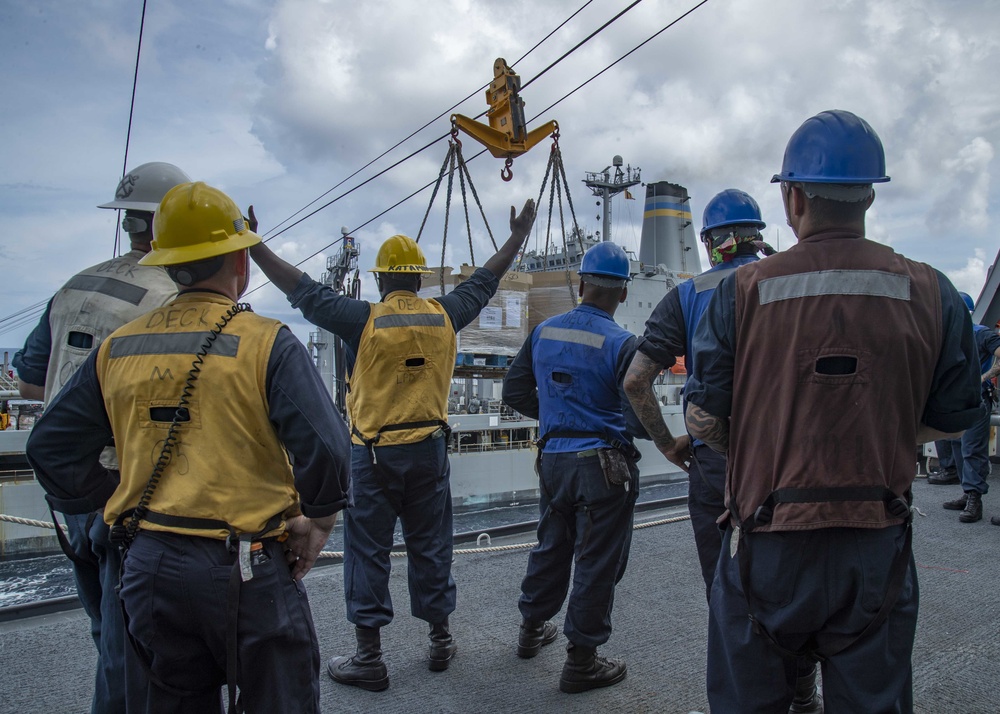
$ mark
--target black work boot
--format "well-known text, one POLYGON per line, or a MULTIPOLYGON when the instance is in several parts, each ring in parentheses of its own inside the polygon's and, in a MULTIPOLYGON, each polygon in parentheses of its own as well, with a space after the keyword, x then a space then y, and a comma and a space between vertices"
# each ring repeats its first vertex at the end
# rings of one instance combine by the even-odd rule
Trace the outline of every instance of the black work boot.
POLYGON ((935 485, 950 485, 959 483, 959 478, 955 467, 950 469, 946 469, 934 471, 929 473, 927 479, 927 483, 935 485))
POLYGON ((567 658, 561 676, 559 687, 563 693, 578 693, 597 688, 615 685, 625 678, 627 670, 626 664, 621 659, 610 659, 597 656, 595 647, 587 647, 576 645, 570 642, 567 648, 567 658))
POLYGON ((342 684, 357 686, 368 691, 383 691, 390 685, 386 667, 382 657, 379 628, 356 627, 357 650, 353 657, 340 656, 331 659, 328 664, 328 674, 335 681, 342 684))
POLYGON ((992 516, 990 520, 991 524, 995 525, 996 526, 1000 526, 1000 516, 992 516))
POLYGON ((448 618, 442 622, 430 625, 429 669, 433 671, 443 671, 447 669, 457 650, 457 646, 450 632, 448 618))
POLYGON ((819 667, 813 662, 808 672, 800 672, 796 680, 793 700, 789 709, 789 714, 824 714, 824 704, 818 686, 819 667))
POLYGON ((982 495, 978 492, 972 491, 967 493, 967 502, 965 508, 959 515, 959 522, 968 523, 976 522, 982 519, 982 495))
POLYGON ((963 511, 966 507, 968 498, 968 494, 963 494, 960 498, 950 501, 943 502, 943 508, 947 510, 956 510, 963 511))
POLYGON ((550 644, 555 641, 558 635, 557 627, 550 621, 537 624, 525 621, 520 625, 520 630, 517 651, 519 657, 527 659, 535 657, 543 646, 550 644))

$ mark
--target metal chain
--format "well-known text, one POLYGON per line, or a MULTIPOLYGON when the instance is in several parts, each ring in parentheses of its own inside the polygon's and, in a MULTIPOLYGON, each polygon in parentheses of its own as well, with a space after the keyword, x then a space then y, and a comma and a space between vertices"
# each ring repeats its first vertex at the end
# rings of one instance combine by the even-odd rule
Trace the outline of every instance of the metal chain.
POLYGON ((463 170, 464 164, 461 160, 461 148, 459 144, 456 150, 458 157, 458 173, 460 186, 462 197, 464 214, 466 223, 470 252, 471 265, 476 266, 474 252, 471 225, 469 217, 468 206, 466 191, 465 174, 463 170))
MULTIPOLYGON (((538 197, 536 201, 536 207, 540 206, 542 197, 544 194, 545 188, 549 178, 552 166, 552 155, 550 151, 549 161, 547 164, 546 171, 540 188, 538 197)), ((523 260, 523 254, 527 243, 524 243, 519 251, 517 260, 519 265, 523 260)))
POLYGON ((548 217, 546 235, 545 249, 544 256, 543 271, 547 268, 548 262, 549 250, 551 239, 552 215, 556 183, 554 179, 550 185, 550 192, 548 206, 548 217))
POLYGON ((445 286, 445 255, 449 223, 450 211, 450 206, 452 197, 454 176, 456 166, 455 157, 456 148, 453 142, 449 142, 450 146, 449 153, 450 160, 447 186, 446 193, 446 202, 444 218, 444 225, 442 243, 441 265, 439 273, 440 277, 440 293, 443 297, 446 293, 445 286))
POLYGON ((440 169, 438 178, 436 182, 426 211, 418 232, 416 241, 418 244, 432 207, 436 198, 441 182, 445 174, 445 168, 447 167, 452 156, 453 148, 449 143, 449 149, 440 169))
POLYGON ((562 178, 563 183, 566 187, 566 198, 570 210, 573 223, 574 235, 576 237, 581 254, 584 252, 581 234, 573 205, 568 183, 562 158, 561 151, 558 146, 558 130, 554 136, 555 151, 558 155, 557 160, 558 171, 562 178))
MULTIPOLYGON (((560 226, 564 253, 564 261, 566 265, 565 272, 566 283, 569 292, 570 302, 574 308, 577 304, 576 295, 573 289, 572 280, 569 264, 568 255, 568 249, 565 232, 565 226, 562 202, 562 185, 557 181, 553 181, 556 191, 559 209, 560 226)), ((566 189, 567 195, 569 191, 567 185, 566 189)))
POLYGON ((468 184, 477 206, 483 219, 488 234, 495 251, 500 250, 494 237, 478 195, 470 174, 461 152, 461 145, 459 145, 459 153, 458 158, 460 171, 464 172, 468 180, 468 184))

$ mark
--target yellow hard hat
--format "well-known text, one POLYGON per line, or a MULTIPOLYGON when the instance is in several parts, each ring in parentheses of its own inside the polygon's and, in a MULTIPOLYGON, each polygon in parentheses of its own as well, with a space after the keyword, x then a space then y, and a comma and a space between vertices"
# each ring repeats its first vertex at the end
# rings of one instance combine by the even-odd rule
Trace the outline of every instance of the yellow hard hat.
POLYGON ((154 214, 152 250, 138 262, 144 265, 174 265, 195 262, 241 250, 260 243, 262 238, 247 227, 241 212, 236 203, 223 192, 202 182, 181 183, 166 193, 154 214))
POLYGON ((414 240, 404 235, 394 235, 386 240, 379 249, 376 259, 375 267, 369 272, 382 273, 409 274, 430 274, 434 272, 427 268, 423 252, 414 240))

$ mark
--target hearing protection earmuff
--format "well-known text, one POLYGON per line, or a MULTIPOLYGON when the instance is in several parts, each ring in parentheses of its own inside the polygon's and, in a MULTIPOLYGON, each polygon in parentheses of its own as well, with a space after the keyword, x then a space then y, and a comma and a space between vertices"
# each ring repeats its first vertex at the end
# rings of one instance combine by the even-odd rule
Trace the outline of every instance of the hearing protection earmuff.
POLYGON ((188 287, 211 277, 220 270, 224 262, 224 256, 220 255, 202 261, 174 266, 166 266, 167 273, 173 281, 182 286, 188 287))

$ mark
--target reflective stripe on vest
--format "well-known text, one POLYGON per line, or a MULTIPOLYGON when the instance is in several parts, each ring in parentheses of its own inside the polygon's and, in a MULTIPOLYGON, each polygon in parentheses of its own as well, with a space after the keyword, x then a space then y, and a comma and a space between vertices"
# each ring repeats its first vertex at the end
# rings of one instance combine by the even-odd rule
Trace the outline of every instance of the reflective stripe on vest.
POLYGON ((605 342, 605 336, 582 330, 553 327, 543 327, 540 331, 539 338, 578 344, 598 349, 602 348, 605 342))
MULTIPOLYGON (((195 355, 209 339, 211 332, 187 332, 181 333, 130 335, 118 337, 112 342, 110 359, 139 355, 174 355, 178 354, 195 355)), ((217 336, 211 345, 210 354, 225 357, 237 357, 240 340, 239 335, 224 333, 217 336)))
POLYGON ((829 295, 852 295, 881 297, 904 300, 910 300, 910 280, 909 276, 874 270, 830 270, 783 276, 761 280, 758 286, 761 305, 782 300, 829 295))
POLYGON ((112 278, 89 275, 76 275, 65 284, 65 289, 99 293, 137 306, 149 291, 145 288, 112 278))

